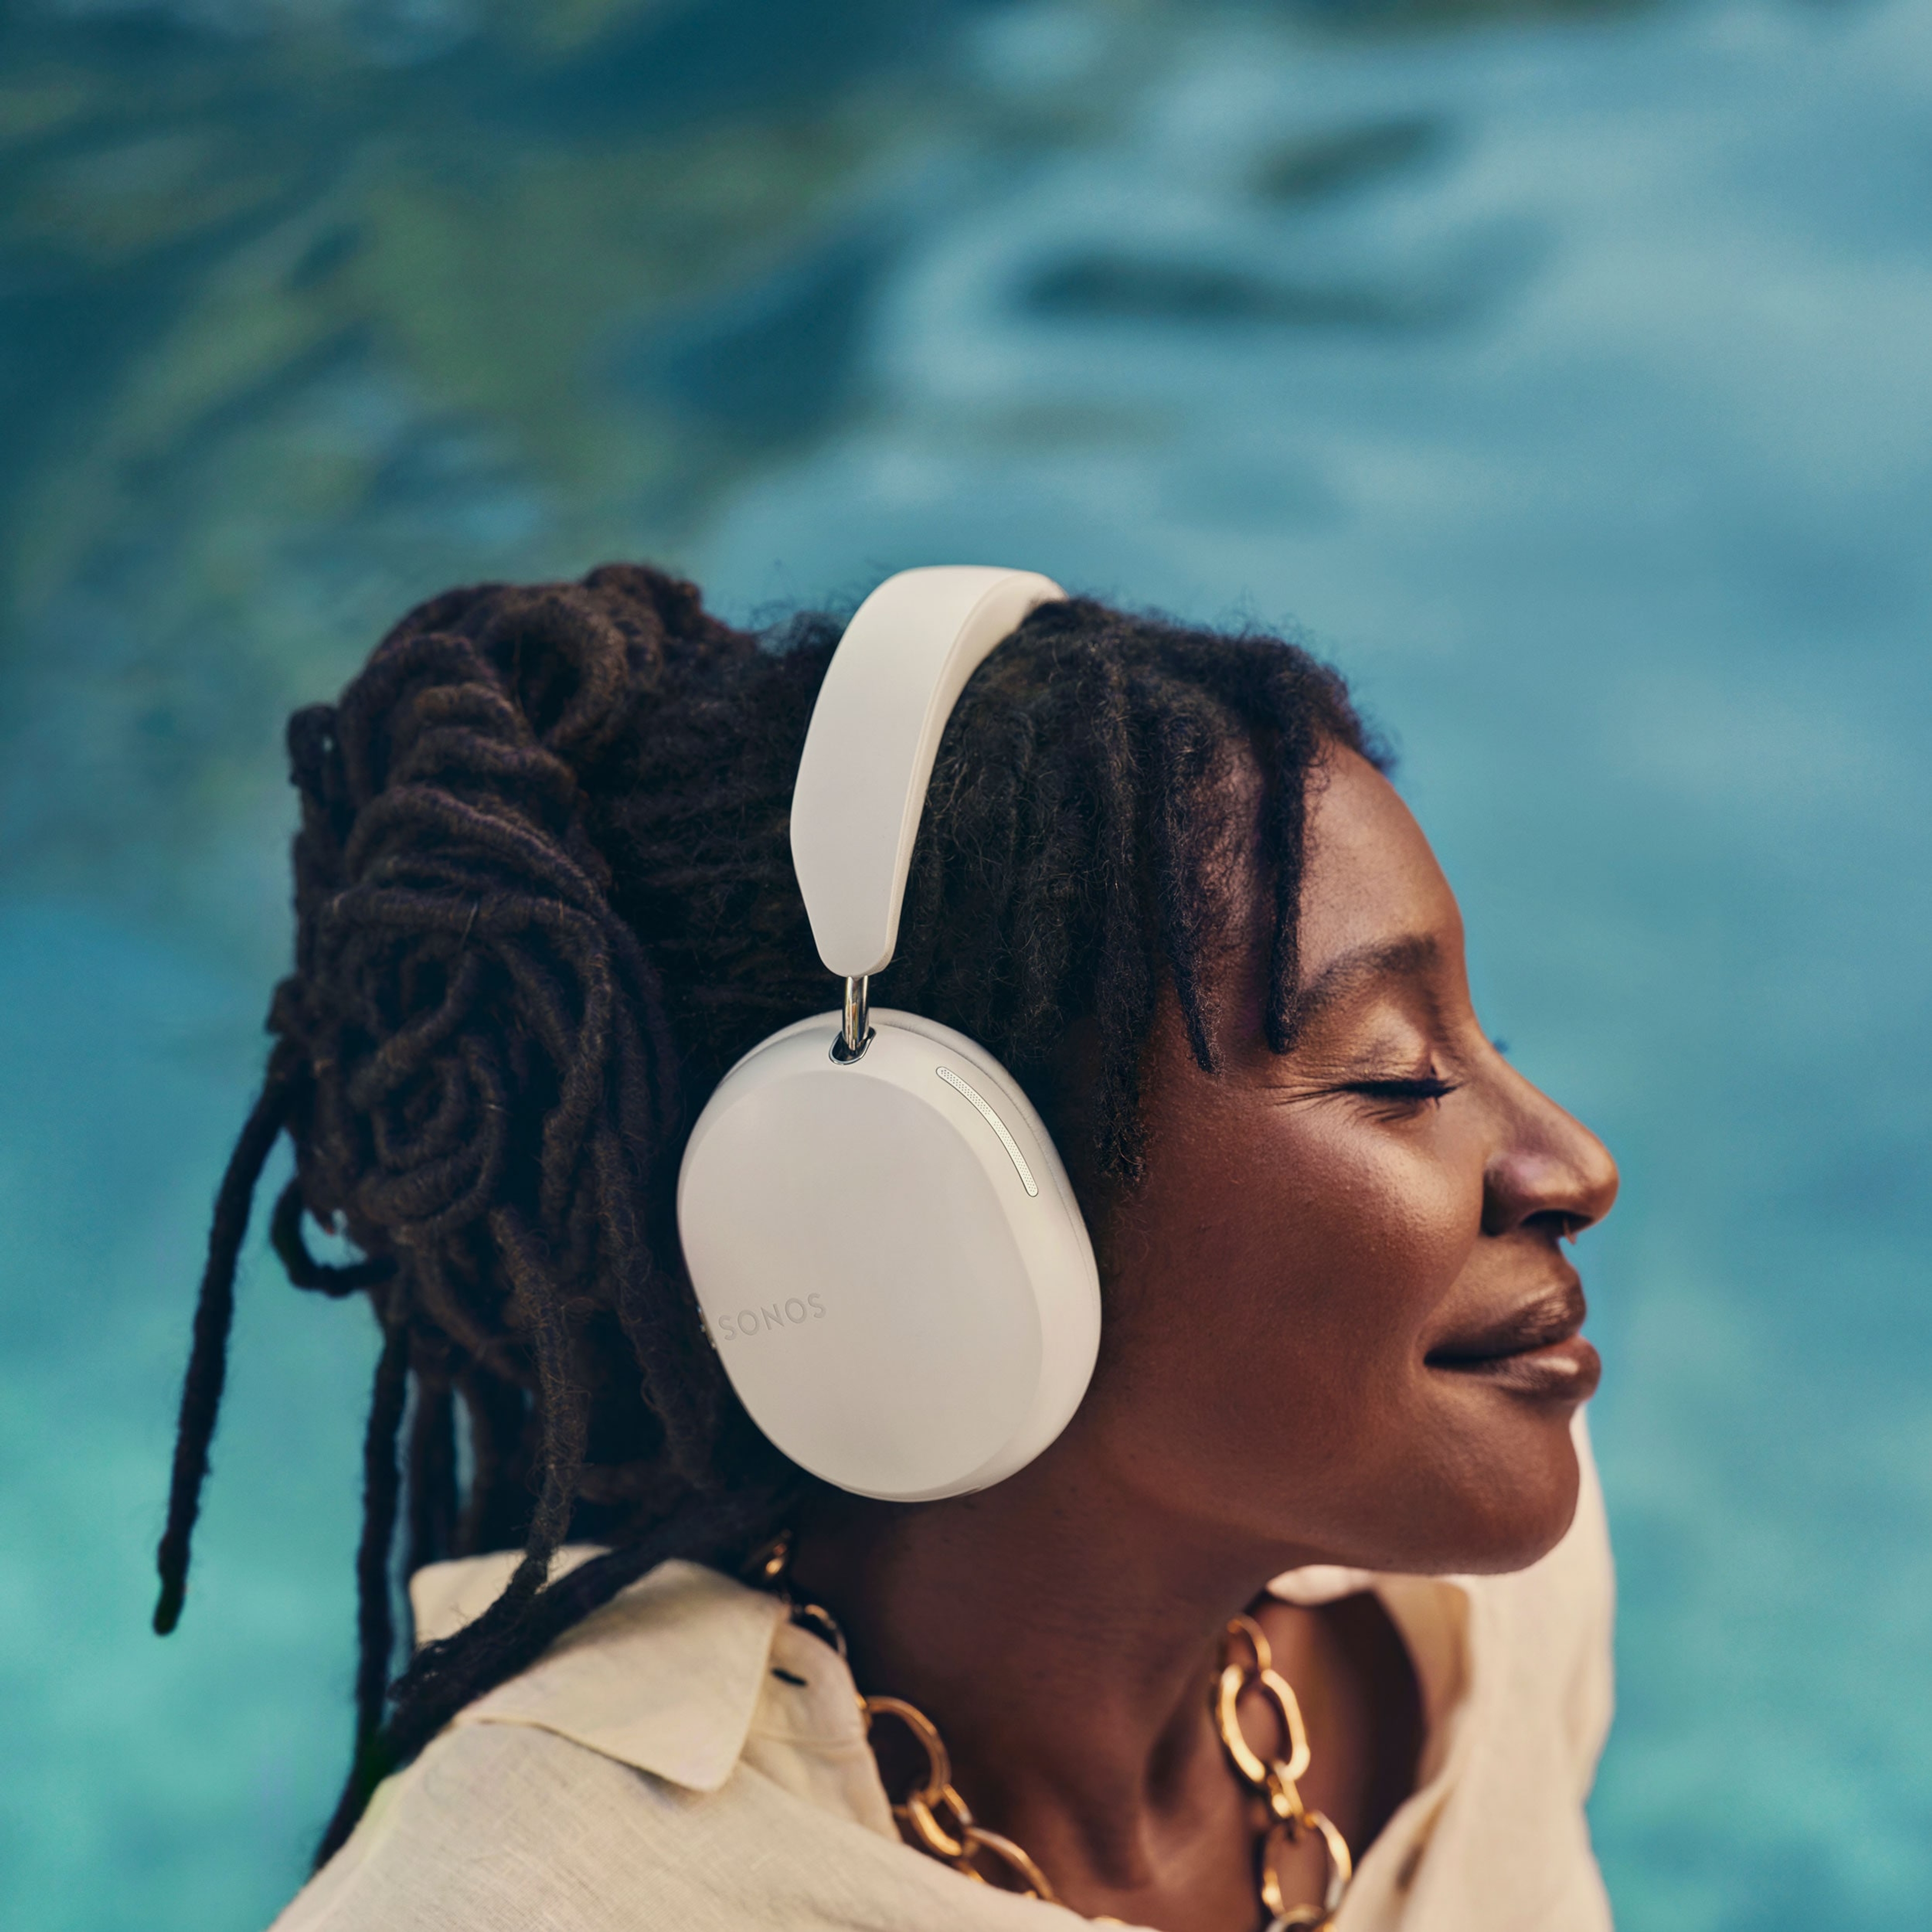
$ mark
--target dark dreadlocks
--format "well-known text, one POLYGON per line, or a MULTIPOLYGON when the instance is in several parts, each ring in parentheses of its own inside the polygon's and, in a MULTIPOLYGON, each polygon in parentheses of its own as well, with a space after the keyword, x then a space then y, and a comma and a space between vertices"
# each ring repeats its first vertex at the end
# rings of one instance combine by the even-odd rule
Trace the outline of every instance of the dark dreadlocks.
MULTIPOLYGON (((272 1243, 296 1287, 369 1298, 384 1336, 365 1438, 355 1762, 320 1856, 340 1846, 380 1778, 416 1754, 466 1702, 530 1664, 568 1626, 670 1556, 736 1563, 784 1525, 812 1482, 752 1426, 706 1342, 679 1253, 671 1195, 685 1131, 718 1077, 763 1036, 830 1003, 789 861, 788 808, 806 727, 838 627, 807 618, 767 646, 708 616, 694 586, 644 567, 607 566, 577 584, 457 590, 421 606, 385 640, 337 705, 298 711, 287 734, 302 820, 295 845, 296 967, 274 995, 268 1076, 220 1187, 181 1410, 154 1626, 176 1624, 224 1376, 236 1267, 262 1167, 285 1132, 297 1166, 272 1216, 272 1243), (392 1556, 403 1517, 407 1566, 520 1544, 524 1558, 494 1606, 455 1636, 423 1647, 391 1694, 392 1556), (330 1266, 308 1250, 304 1217, 352 1241, 364 1259, 330 1266), (553 1583, 550 1561, 567 1537, 608 1550, 553 1583)), ((1037 609, 975 675, 946 730, 914 860, 898 954, 878 993, 980 1040, 1022 1081, 1042 1081, 1070 1026, 1084 1020, 1098 1043, 1087 1164, 1123 1185, 1138 1175, 1139 1060, 1167 983, 1202 1066, 1214 1066, 1201 966, 1216 925, 1216 850, 1230 758, 1245 748, 1268 776, 1263 853, 1276 896, 1265 1024, 1276 1052, 1292 1034, 1306 780, 1326 745, 1370 750, 1336 676, 1276 638, 1208 634, 1074 599, 1037 609)))

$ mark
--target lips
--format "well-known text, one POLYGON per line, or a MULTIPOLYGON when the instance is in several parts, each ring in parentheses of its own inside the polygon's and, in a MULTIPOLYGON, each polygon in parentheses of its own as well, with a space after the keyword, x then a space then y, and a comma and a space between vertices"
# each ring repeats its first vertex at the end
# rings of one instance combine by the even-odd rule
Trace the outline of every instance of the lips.
POLYGON ((1601 1361, 1596 1348, 1580 1334, 1588 1310, 1581 1286, 1572 1280, 1480 1326, 1472 1326, 1430 1351, 1425 1358, 1427 1366, 1540 1400, 1580 1402, 1594 1392, 1601 1374, 1601 1361))

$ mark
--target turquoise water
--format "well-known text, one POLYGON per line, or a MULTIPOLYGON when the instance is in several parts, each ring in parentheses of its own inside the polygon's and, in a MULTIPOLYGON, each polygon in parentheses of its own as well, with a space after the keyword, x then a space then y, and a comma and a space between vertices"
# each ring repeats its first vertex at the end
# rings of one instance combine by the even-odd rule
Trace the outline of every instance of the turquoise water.
POLYGON ((854 4, 581 0, 514 10, 442 0, 74 0, 0 11, 0 1884, 6 1922, 45 1932, 256 1926, 296 1884, 346 1744, 358 1428, 371 1344, 359 1312, 290 1294, 252 1253, 192 1600, 169 1643, 146 1633, 174 1398, 207 1202, 260 1060, 259 1018, 286 945, 279 715, 337 686, 382 625, 414 597, 466 576, 572 572, 614 554, 679 562, 733 615, 861 592, 886 569, 943 556, 999 559, 1196 618, 1296 621, 1346 668, 1403 748, 1405 783, 1464 898, 1482 1007, 1520 1064, 1606 1133, 1624 1163, 1624 1204, 1585 1252, 1608 1376, 1593 1418, 1622 1562, 1621 1711, 1592 1816, 1622 1923, 1648 1932, 1916 1927, 1932 1894, 1932 1298, 1926 1294, 1932 451, 1932 11, 1899 1, 1576 10, 1473 5, 854 4))

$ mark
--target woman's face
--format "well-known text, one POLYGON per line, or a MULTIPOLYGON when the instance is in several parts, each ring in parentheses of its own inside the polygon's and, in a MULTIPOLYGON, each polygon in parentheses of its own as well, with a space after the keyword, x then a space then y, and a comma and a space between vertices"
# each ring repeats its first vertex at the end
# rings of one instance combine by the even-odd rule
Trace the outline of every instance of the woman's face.
POLYGON ((1550 1549, 1571 1520, 1579 1480, 1569 1424, 1599 1376, 1597 1353, 1580 1335, 1585 1298, 1562 1240, 1608 1211, 1618 1184, 1614 1162, 1595 1137, 1514 1071, 1483 1032, 1469 1002, 1458 906, 1418 826, 1390 785, 1360 757, 1335 752, 1312 790, 1300 927, 1304 1020, 1292 1052, 1276 1056, 1262 1034, 1262 973, 1270 896, 1252 858, 1241 861, 1240 910, 1216 981, 1218 1072, 1199 1071, 1171 1001, 1152 1044, 1146 1078, 1147 1163, 1139 1187, 1096 1206, 1106 1310, 1101 1360, 1077 1430, 1153 1506, 1214 1520, 1312 1560, 1415 1573, 1517 1568, 1550 1549))

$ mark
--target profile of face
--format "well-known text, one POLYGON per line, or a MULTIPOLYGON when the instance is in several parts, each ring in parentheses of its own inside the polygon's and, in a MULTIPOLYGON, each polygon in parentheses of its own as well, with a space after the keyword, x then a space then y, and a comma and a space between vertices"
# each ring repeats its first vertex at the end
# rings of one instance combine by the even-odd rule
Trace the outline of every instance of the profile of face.
POLYGON ((1145 1174, 1136 1187, 1110 1192, 1080 1182, 1100 1256, 1106 1307, 1100 1361, 1081 1414, 1048 1460, 1088 1464, 1159 1517, 1280 1555, 1280 1567, 1315 1561, 1413 1574, 1520 1568, 1552 1547, 1571 1520, 1580 1480, 1570 1423, 1599 1376, 1597 1353, 1581 1336, 1584 1296, 1563 1242, 1610 1210, 1618 1177, 1603 1144, 1514 1070, 1479 1026, 1466 985, 1460 910, 1421 830, 1388 781, 1351 751, 1326 756, 1310 792, 1297 1033, 1285 1055, 1269 1049, 1262 1019, 1271 890, 1252 859, 1231 854, 1232 915, 1210 985, 1217 1070, 1199 1067, 1171 1000, 1144 1064, 1145 1174))

